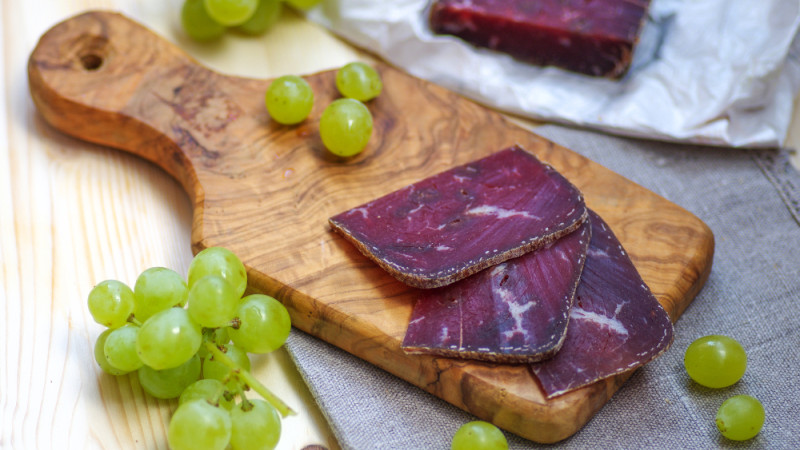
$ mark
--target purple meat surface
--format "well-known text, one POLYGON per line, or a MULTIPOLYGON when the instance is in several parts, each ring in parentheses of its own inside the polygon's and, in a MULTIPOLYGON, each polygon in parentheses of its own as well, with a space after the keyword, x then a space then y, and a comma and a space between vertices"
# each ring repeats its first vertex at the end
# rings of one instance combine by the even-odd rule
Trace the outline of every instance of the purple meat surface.
POLYGON ((591 210, 588 217, 593 229, 586 260, 570 314, 570 320, 565 341, 561 349, 553 358, 531 365, 532 369, 548 398, 563 394, 594 382, 641 366, 663 353, 673 341, 673 326, 667 313, 649 290, 618 240, 605 222, 591 210))
POLYGON ((577 229, 586 217, 587 211, 580 191, 554 169, 523 149, 515 146, 422 180, 385 196, 337 215, 329 219, 331 226, 390 274, 409 285, 422 288, 433 288, 447 285, 489 267, 541 247, 577 229))
POLYGON ((536 362, 553 356, 564 342, 570 309, 586 256, 591 230, 586 220, 578 230, 538 250, 500 264, 445 287, 423 291, 415 305, 402 347, 407 353, 430 354, 507 363, 536 362))
POLYGON ((542 66, 550 65, 585 74, 613 78, 621 77, 628 70, 651 0, 436 0, 430 9, 430 25, 434 33, 456 36, 474 45, 506 53, 520 60, 542 66))

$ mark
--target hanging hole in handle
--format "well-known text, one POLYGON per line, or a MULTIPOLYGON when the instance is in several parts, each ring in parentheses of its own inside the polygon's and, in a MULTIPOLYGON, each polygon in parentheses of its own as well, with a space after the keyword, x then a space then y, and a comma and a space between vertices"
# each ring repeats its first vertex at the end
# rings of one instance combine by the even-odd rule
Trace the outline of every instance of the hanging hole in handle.
POLYGON ((110 48, 109 43, 107 38, 102 36, 83 34, 74 41, 74 46, 77 50, 77 59, 81 67, 87 71, 95 71, 101 69, 108 58, 110 48))
POLYGON ((97 70, 101 66, 103 62, 103 58, 99 55, 93 53, 80 56, 80 60, 83 68, 89 71, 97 70))

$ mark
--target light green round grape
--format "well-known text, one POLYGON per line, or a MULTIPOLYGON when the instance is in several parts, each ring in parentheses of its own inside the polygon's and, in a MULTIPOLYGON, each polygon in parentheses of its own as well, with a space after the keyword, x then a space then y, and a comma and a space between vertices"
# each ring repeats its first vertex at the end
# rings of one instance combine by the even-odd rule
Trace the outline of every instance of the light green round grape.
POLYGON ((376 70, 371 66, 362 62, 354 62, 346 65, 339 69, 336 74, 336 85, 338 90, 344 97, 351 98, 364 102, 372 99, 376 97, 381 93, 383 85, 380 76, 376 70))
POLYGON ((140 384, 147 393, 156 398, 165 399, 178 398, 186 388, 199 379, 201 370, 201 363, 200 358, 195 355, 183 364, 177 367, 163 370, 155 370, 145 365, 138 370, 138 376, 140 384))
POLYGON ((312 110, 314 101, 314 93, 307 81, 300 77, 292 75, 286 75, 276 79, 271 83, 266 92, 265 99, 265 105, 272 119, 281 124, 287 125, 291 125, 299 123, 306 119, 312 110))
POLYGON ((109 364, 104 352, 104 346, 108 336, 114 329, 106 329, 100 334, 95 342, 94 349, 94 356, 96 361, 103 371, 115 376, 119 376, 128 373, 127 371, 121 370, 114 367, 109 364))
POLYGON ((760 401, 753 397, 748 395, 737 395, 726 400, 720 407, 716 416, 716 425, 723 436, 731 440, 742 441, 751 439, 759 433, 763 426, 765 419, 765 411, 760 401))
MULTIPOLYGON (((215 360, 209 355, 204 359, 203 366, 203 377, 207 379, 214 379, 223 382, 229 381, 229 377, 231 370, 227 365, 215 360)), ((241 369, 249 371, 251 368, 251 363, 247 353, 235 345, 229 344, 223 346, 223 352, 241 369)), ((227 386, 232 389, 235 385, 236 381, 231 379, 232 383, 227 386)))
POLYGON ((508 450, 508 443, 502 431, 492 424, 484 421, 472 421, 461 426, 452 439, 451 446, 451 450, 508 450))
POLYGON ((142 362, 138 355, 136 348, 136 343, 139 330, 138 326, 131 324, 126 325, 113 330, 106 338, 103 349, 105 357, 110 366, 126 372, 130 372, 138 369, 142 366, 142 362))
POLYGON ((231 410, 232 431, 230 443, 233 450, 269 450, 274 449, 280 439, 281 429, 280 417, 275 408, 265 401, 258 399, 249 400, 253 408, 246 411, 240 405, 231 410))
POLYGON ((306 10, 311 8, 319 4, 323 0, 283 0, 289 5, 302 10, 306 10))
POLYGON ((169 308, 152 316, 141 326, 137 340, 137 351, 143 363, 156 370, 162 370, 180 366, 196 354, 202 343, 201 327, 190 318, 187 311, 181 308, 169 308))
POLYGON ((177 408, 170 421, 168 432, 168 442, 171 450, 195 450, 199 449, 210 450, 224 450, 228 445, 230 440, 232 427, 229 411, 213 406, 203 400, 196 400, 181 405, 177 408))
POLYGON ((226 27, 213 20, 207 13, 203 0, 186 0, 182 6, 181 15, 181 23, 184 30, 190 38, 202 42, 214 40, 219 38, 224 34, 226 27))
POLYGON ((277 22, 281 15, 282 9, 282 0, 260 0, 257 9, 250 19, 236 28, 237 30, 250 35, 258 35, 262 34, 272 27, 277 22))
POLYGON ((735 340, 727 336, 717 335, 709 335, 696 340, 688 346, 684 356, 684 365, 689 376, 698 383, 704 386, 712 388, 723 388, 734 384, 742 377, 746 370, 747 360, 746 354, 742 346, 735 340))
POLYGON ((94 287, 90 292, 88 298, 88 308, 94 320, 98 323, 109 328, 118 328, 126 324, 134 309, 134 292, 125 284, 116 280, 104 280, 94 287))
POLYGON ((288 312, 284 306, 274 298, 260 294, 254 294, 243 298, 237 314, 240 321, 239 329, 231 328, 229 332, 230 338, 236 346, 247 352, 256 353, 268 353, 278 348, 284 344, 289 334, 291 327, 291 321, 288 312))
POLYGON ((153 267, 147 269, 140 274, 135 283, 133 291, 135 300, 134 315, 138 321, 143 322, 156 313, 181 304, 186 293, 187 284, 183 277, 173 270, 162 267, 153 267))
POLYGON ((201 251, 195 256, 190 264, 188 271, 188 285, 190 289, 195 282, 208 275, 217 275, 228 281, 234 289, 238 297, 242 296, 247 286, 247 276, 245 268, 242 262, 234 253, 227 249, 222 247, 210 247, 201 251))
POLYGON ((364 104, 354 99, 346 98, 336 100, 326 107, 320 119, 319 132, 324 145, 333 154, 343 157, 350 157, 358 154, 363 151, 369 141, 373 127, 372 115, 364 104))
POLYGON ((228 27, 240 25, 244 23, 252 17, 256 10, 258 5, 258 0, 204 0, 205 9, 209 17, 221 25, 228 27))
POLYGON ((190 385, 181 393, 178 401, 179 405, 196 400, 204 400, 215 406, 219 406, 229 411, 233 408, 234 404, 233 397, 229 401, 223 394, 227 388, 218 380, 214 379, 202 379, 194 382, 190 385))
POLYGON ((211 328, 223 327, 230 324, 237 311, 241 298, 228 281, 217 275, 207 275, 194 283, 188 293, 188 311, 192 320, 204 327, 211 328))

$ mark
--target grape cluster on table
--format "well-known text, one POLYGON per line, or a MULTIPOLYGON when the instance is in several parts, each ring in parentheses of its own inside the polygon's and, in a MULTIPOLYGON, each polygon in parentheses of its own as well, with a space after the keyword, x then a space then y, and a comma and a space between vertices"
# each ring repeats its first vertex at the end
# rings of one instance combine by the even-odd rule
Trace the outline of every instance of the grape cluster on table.
POLYGON ((115 280, 102 281, 91 290, 88 299, 89 311, 96 322, 107 327, 97 339, 94 350, 95 360, 104 371, 113 375, 135 374, 144 390, 152 396, 164 399, 179 398, 179 405, 169 424, 168 441, 172 449, 224 449, 229 445, 234 449, 272 449, 280 438, 282 417, 293 412, 250 374, 249 353, 268 353, 282 346, 289 334, 291 326, 288 311, 277 299, 261 294, 244 295, 247 279, 245 268, 237 256, 225 248, 212 247, 199 252, 190 264, 187 280, 173 270, 161 267, 150 268, 140 274, 132 289, 122 282, 115 280), (253 398, 244 391, 253 391, 263 398, 253 398))
POLYGON ((318 4, 322 0, 185 0, 181 10, 181 23, 188 36, 197 41, 210 41, 220 38, 229 29, 249 35, 259 35, 264 33, 272 27, 280 18, 282 10, 284 4, 300 9, 308 9, 318 4))

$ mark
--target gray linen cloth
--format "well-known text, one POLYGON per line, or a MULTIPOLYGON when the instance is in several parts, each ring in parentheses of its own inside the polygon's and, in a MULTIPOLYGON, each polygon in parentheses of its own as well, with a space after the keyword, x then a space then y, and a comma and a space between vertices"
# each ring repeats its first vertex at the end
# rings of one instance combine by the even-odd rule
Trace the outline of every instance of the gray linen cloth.
MULTIPOLYGON (((633 140, 545 125, 536 132, 599 163, 691 211, 711 227, 715 235, 716 247, 712 273, 704 288, 676 324, 674 344, 664 355, 637 371, 587 425, 570 438, 555 445, 560 448, 800 448, 800 244, 800 176, 788 163, 786 152, 709 148, 633 140), (743 379, 733 386, 719 390, 704 388, 692 382, 683 368, 683 352, 694 339, 710 334, 726 334, 740 341, 748 354, 748 367, 743 379), (722 401, 736 394, 749 394, 759 399, 766 409, 766 422, 760 434, 754 439, 740 444, 721 438, 713 420, 722 401)), ((286 346, 344 449, 449 449, 451 437, 460 426, 474 417, 395 377, 335 347, 294 329, 286 346)), ((511 448, 531 448, 541 446, 506 432, 511 448)))

